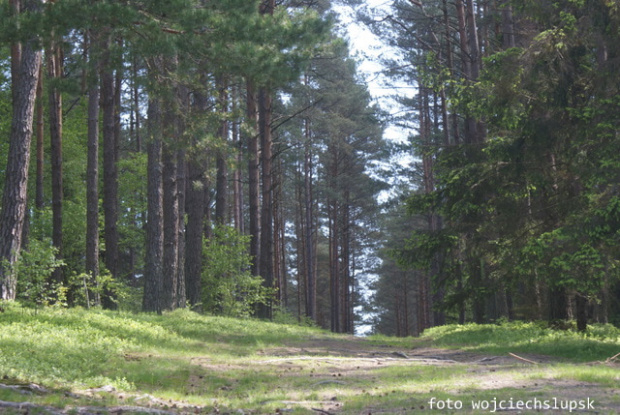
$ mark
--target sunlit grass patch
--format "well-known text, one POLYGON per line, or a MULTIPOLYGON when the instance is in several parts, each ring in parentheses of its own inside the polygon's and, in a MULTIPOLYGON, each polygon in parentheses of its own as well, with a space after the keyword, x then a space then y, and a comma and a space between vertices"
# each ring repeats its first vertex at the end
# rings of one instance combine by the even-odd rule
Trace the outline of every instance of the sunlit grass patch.
POLYGON ((422 338, 436 347, 447 347, 476 352, 485 352, 497 354, 505 354, 509 352, 519 352, 539 354, 559 357, 581 362, 603 360, 620 352, 620 330, 610 325, 596 325, 590 326, 587 332, 583 333, 567 330, 553 330, 538 323, 516 322, 495 325, 491 324, 480 325, 472 324, 460 326, 453 325, 433 328, 424 332, 422 338))
POLYGON ((601 386, 616 387, 620 384, 620 368, 601 364, 589 365, 556 364, 549 368, 545 368, 545 370, 538 370, 534 368, 526 375, 530 379, 545 379, 568 380, 572 380, 585 383, 601 385, 601 386))

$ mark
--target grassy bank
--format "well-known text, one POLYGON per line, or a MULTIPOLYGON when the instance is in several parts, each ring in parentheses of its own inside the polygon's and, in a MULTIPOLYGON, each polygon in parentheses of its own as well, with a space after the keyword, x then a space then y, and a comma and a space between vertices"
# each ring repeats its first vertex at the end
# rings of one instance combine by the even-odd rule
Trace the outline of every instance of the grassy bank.
MULTIPOLYGON (((0 315, 0 385, 0 401, 27 401, 68 410, 82 406, 153 406, 167 411, 190 413, 317 413, 316 409, 331 413, 410 413, 412 409, 427 411, 430 398, 491 399, 501 394, 517 399, 549 394, 561 382, 586 383, 602 393, 612 392, 620 380, 618 366, 571 363, 604 360, 620 351, 619 331, 610 327, 593 328, 588 335, 549 331, 536 325, 512 323, 500 326, 453 326, 429 330, 420 339, 376 337, 368 340, 334 335, 318 329, 256 321, 203 316, 183 310, 157 315, 98 311, 54 309, 33 310, 9 304, 0 315), (515 359, 489 368, 479 363, 477 357, 461 362, 446 362, 433 358, 398 358, 396 352, 414 357, 419 350, 439 348, 454 349, 446 353, 486 353, 505 356, 507 352, 553 355, 563 358, 544 366, 533 366, 515 359), (24 394, 10 386, 39 384, 48 391, 24 394)), ((614 398, 610 398, 611 411, 599 413, 615 413, 614 398)))
POLYGON ((545 322, 506 322, 501 324, 482 324, 452 325, 433 328, 425 331, 421 337, 413 339, 401 339, 378 336, 371 338, 378 343, 388 343, 398 347, 425 346, 456 349, 479 353, 505 354, 510 353, 528 353, 552 356, 565 359, 572 362, 588 362, 604 360, 613 356, 620 352, 620 329, 610 325, 590 325, 586 333, 580 333, 574 330, 556 330, 549 328, 545 322))

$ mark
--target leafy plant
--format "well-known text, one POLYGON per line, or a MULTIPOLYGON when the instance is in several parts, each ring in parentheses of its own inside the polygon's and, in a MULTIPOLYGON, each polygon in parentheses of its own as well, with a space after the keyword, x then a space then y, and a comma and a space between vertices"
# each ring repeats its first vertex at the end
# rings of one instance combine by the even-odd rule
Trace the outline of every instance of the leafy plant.
POLYGON ((61 284, 51 283, 50 277, 55 269, 64 265, 64 262, 56 258, 56 250, 51 244, 49 240, 43 240, 31 239, 27 250, 22 250, 17 266, 18 280, 18 299, 26 305, 35 307, 46 306, 51 304, 62 305, 66 305, 66 288, 61 284))
POLYGON ((273 293, 273 290, 263 286, 263 279, 259 276, 252 276, 249 271, 251 260, 248 251, 250 236, 239 234, 234 228, 226 226, 219 226, 214 229, 212 238, 205 242, 204 253, 206 264, 203 273, 203 303, 205 310, 217 314, 232 317, 247 317, 253 314, 256 306, 260 304, 266 304, 273 293))

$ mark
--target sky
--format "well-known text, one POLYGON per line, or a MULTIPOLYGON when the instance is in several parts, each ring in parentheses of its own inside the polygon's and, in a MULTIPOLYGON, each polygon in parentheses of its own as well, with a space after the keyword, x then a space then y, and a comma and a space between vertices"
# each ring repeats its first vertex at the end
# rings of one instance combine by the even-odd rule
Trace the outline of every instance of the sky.
MULTIPOLYGON (((396 94, 412 94, 416 91, 409 85, 396 83, 392 80, 388 79, 382 74, 383 68, 380 62, 380 58, 388 56, 396 56, 397 52, 392 49, 377 37, 364 25, 356 22, 355 16, 356 12, 352 7, 344 6, 332 6, 340 15, 340 30, 343 36, 349 40, 350 52, 358 63, 358 70, 361 76, 366 82, 369 92, 382 109, 393 114, 403 110, 392 97, 396 94)), ((365 0, 363 7, 370 11, 372 16, 377 20, 388 14, 392 0, 365 0)), ((408 137, 413 131, 392 125, 387 125, 384 134, 385 139, 401 143, 408 141, 408 137)), ((377 275, 367 274, 359 281, 362 295, 372 294, 366 284, 375 279, 377 275)), ((386 164, 397 163, 404 167, 409 166, 416 161, 409 155, 400 155, 386 164)), ((371 325, 362 323, 356 327, 356 335, 367 335, 371 329, 371 325)), ((379 202, 385 202, 395 194, 390 191, 386 191, 379 195, 379 202)), ((363 318, 370 318, 368 314, 363 318)))
MULTIPOLYGON (((340 31, 344 37, 348 39, 351 53, 358 63, 358 69, 362 78, 366 81, 369 91, 375 100, 383 110, 393 114, 399 113, 404 109, 392 98, 396 94, 414 94, 416 89, 405 83, 399 83, 392 79, 388 79, 382 72, 384 68, 379 61, 383 57, 397 57, 398 52, 385 43, 371 32, 367 26, 356 21, 356 10, 349 6, 339 5, 333 7, 338 13, 340 17, 340 31)), ((380 20, 389 13, 393 0, 364 0, 363 4, 357 8, 364 8, 376 20, 380 20)), ((388 124, 384 135, 386 139, 400 143, 407 142, 411 131, 388 124)))

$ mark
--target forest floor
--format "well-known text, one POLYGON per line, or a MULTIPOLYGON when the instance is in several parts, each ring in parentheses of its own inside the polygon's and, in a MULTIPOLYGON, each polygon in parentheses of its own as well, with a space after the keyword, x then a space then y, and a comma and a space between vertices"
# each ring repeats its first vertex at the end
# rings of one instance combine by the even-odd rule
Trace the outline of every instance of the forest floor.
MULTIPOLYGON (((162 316, 122 315, 101 312, 69 311, 30 314, 19 311, 12 316, 0 315, 0 413, 49 415, 145 413, 159 415, 194 414, 335 414, 480 414, 500 412, 504 414, 559 413, 618 414, 620 410, 620 358, 609 351, 620 351, 620 338, 615 330, 605 338, 580 338, 576 344, 580 349, 571 356, 571 335, 547 335, 556 355, 539 353, 549 348, 533 338, 524 344, 512 340, 501 346, 493 336, 509 337, 499 326, 471 326, 420 338, 397 339, 386 337, 364 338, 334 335, 320 330, 252 321, 197 316, 185 311, 162 316), (440 341, 458 331, 461 340, 440 341), (463 333, 478 338, 474 345, 464 340, 463 333), (30 330, 23 339, 16 336, 26 328, 30 330)), ((508 332, 519 331, 512 325, 508 332)))
POLYGON ((403 349, 387 345, 371 346, 362 339, 350 338, 346 341, 322 340, 310 342, 300 347, 277 348, 265 351, 265 355, 274 357, 263 364, 273 365, 273 369, 303 370, 300 361, 320 371, 319 378, 335 378, 334 385, 354 384, 364 377, 378 381, 373 391, 361 390, 356 392, 373 396, 378 400, 352 412, 346 410, 346 398, 341 400, 335 390, 325 391, 321 402, 298 403, 319 413, 399 414, 412 413, 490 413, 499 412, 507 414, 542 413, 567 413, 620 414, 620 381, 615 385, 606 385, 577 379, 569 374, 565 378, 562 374, 571 372, 570 366, 575 365, 574 372, 579 372, 579 366, 590 368, 605 367, 620 372, 620 363, 614 360, 576 364, 566 363, 565 359, 535 354, 518 354, 494 355, 468 352, 459 350, 421 346, 403 349), (399 397, 390 403, 390 395, 398 395, 398 389, 390 391, 379 372, 402 373, 405 369, 408 379, 402 381, 408 386, 408 399, 399 397), (398 407, 396 400, 404 404, 398 407))

